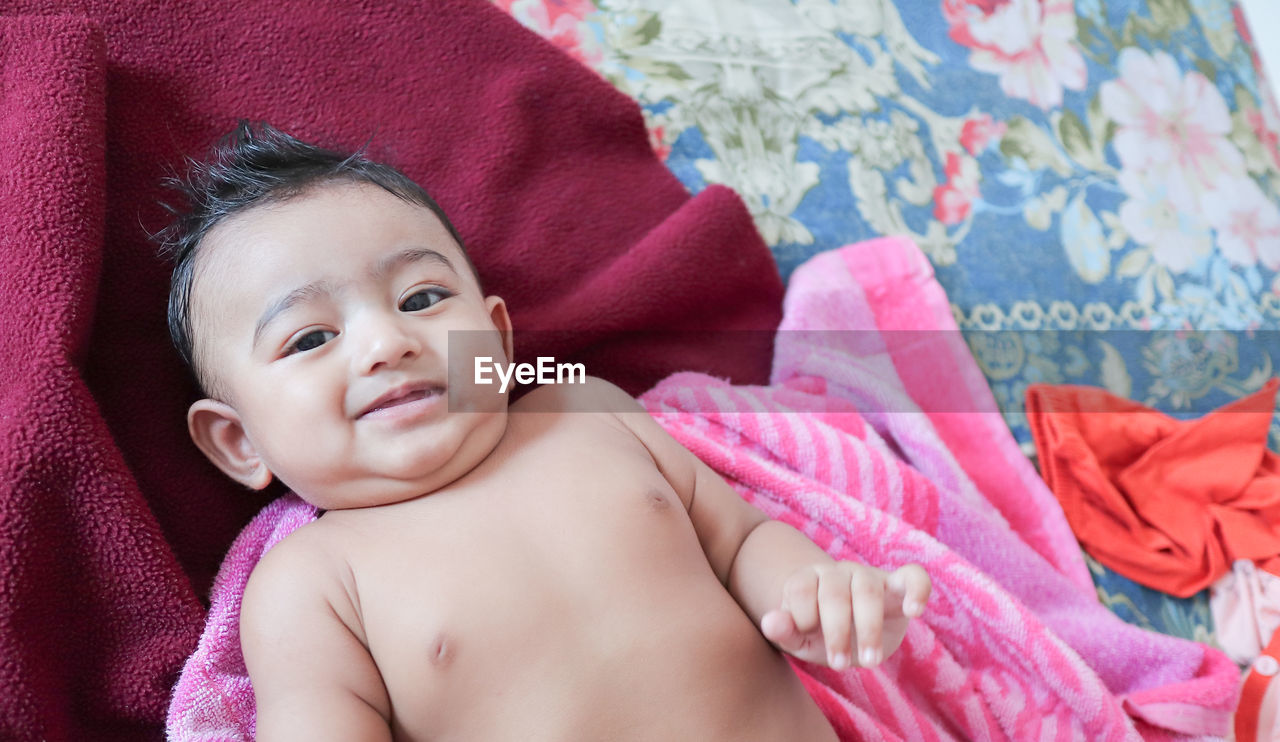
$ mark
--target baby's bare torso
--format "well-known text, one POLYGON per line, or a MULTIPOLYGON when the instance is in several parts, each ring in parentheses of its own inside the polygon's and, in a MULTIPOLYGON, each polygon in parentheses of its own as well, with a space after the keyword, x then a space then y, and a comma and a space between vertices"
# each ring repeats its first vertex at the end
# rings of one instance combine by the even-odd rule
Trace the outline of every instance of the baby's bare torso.
POLYGON ((351 599, 336 610, 367 647, 380 672, 391 703, 395 737, 400 740, 734 740, 835 740, 836 736, 781 655, 773 649, 713 574, 683 505, 637 438, 611 415, 592 413, 521 413, 515 407, 502 442, 481 466, 447 488, 410 502, 373 509, 330 512, 310 527, 332 545, 333 564, 350 565, 332 575, 335 592, 351 599))

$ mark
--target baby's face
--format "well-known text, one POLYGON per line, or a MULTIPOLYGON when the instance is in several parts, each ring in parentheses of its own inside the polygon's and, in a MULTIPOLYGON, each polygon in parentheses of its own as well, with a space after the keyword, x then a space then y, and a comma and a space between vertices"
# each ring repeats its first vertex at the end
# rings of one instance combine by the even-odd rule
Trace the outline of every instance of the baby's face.
POLYGON ((249 486, 265 486, 261 472, 241 477, 208 451, 207 440, 218 441, 235 456, 248 456, 314 505, 331 510, 401 502, 449 483, 484 459, 502 436, 506 423, 506 396, 448 388, 449 332, 462 330, 485 339, 469 348, 496 358, 509 358, 509 321, 500 298, 484 297, 460 249, 435 214, 370 184, 329 183, 289 201, 254 207, 219 224, 204 240, 191 305, 204 362, 228 395, 225 406, 205 399, 192 406, 192 435, 222 469, 249 486), (203 444, 196 428, 209 423, 212 431, 203 444), (218 414, 232 419, 231 428, 216 423, 218 414))

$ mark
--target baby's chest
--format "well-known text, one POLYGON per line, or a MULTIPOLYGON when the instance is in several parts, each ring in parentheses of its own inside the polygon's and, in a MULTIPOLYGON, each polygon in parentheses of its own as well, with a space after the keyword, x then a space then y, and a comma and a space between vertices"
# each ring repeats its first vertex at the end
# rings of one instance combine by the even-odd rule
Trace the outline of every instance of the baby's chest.
POLYGON ((613 480, 593 483, 580 472, 532 480, 519 492, 508 492, 483 508, 442 508, 430 522, 393 534, 358 564, 357 578, 365 633, 372 653, 394 702, 430 705, 423 718, 451 705, 475 703, 464 691, 502 677, 504 686, 530 699, 554 686, 574 687, 609 658, 638 662, 636 636, 658 641, 665 629, 689 637, 696 633, 679 628, 724 608, 724 595, 703 554, 682 503, 661 478, 623 466, 613 480))
MULTIPOLYGON (((501 634, 508 619, 518 615, 523 628, 540 621, 556 622, 560 613, 570 612, 577 619, 625 610, 642 596, 692 572, 711 573, 683 503, 655 467, 631 460, 599 458, 595 462, 564 466, 548 465, 523 481, 513 480, 494 490, 451 493, 451 500, 409 514, 392 528, 385 528, 359 559, 358 582, 366 629, 372 643, 378 635, 427 637, 438 630, 452 636, 501 634)), ((439 657, 450 656, 447 635, 440 643, 439 657)))
POLYGON ((513 607, 573 602, 581 609, 629 589, 704 565, 710 571, 682 501, 656 470, 619 466, 612 472, 596 476, 577 469, 537 477, 499 493, 486 493, 414 516, 384 531, 360 557, 359 592, 367 607, 386 606, 391 614, 420 613, 412 622, 420 626, 424 615, 435 621, 477 623, 473 616, 500 614, 513 607))

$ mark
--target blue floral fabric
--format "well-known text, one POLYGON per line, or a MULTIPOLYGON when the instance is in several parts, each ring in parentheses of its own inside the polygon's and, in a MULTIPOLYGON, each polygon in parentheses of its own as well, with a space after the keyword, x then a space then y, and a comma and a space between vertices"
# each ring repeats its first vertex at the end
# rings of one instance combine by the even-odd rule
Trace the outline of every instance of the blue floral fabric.
MULTIPOLYGON (((1280 342, 1280 118, 1237 5, 1226 0, 498 0, 516 18, 584 61, 642 104, 658 153, 692 192, 720 182, 742 194, 785 276, 816 252, 887 234, 910 235, 928 256, 1013 433, 1030 453, 1023 403, 1028 383, 1092 384, 1179 416, 1195 416, 1256 390, 1273 374, 1280 342)), ((1101 600, 1129 620, 1155 630, 1212 641, 1205 594, 1183 602, 1140 587, 1092 562, 1101 600)), ((1280 417, 1269 442, 1280 444, 1280 417)))

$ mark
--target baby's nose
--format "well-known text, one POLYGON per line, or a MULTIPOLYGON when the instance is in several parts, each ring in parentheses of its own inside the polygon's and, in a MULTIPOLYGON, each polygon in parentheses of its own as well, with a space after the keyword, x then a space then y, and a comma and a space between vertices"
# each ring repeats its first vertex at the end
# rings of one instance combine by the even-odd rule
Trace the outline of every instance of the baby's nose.
POLYGON ((359 373, 368 374, 383 368, 393 368, 405 360, 417 357, 422 351, 421 343, 416 335, 403 326, 403 322, 392 319, 380 319, 366 327, 364 331, 365 336, 357 362, 359 373))

